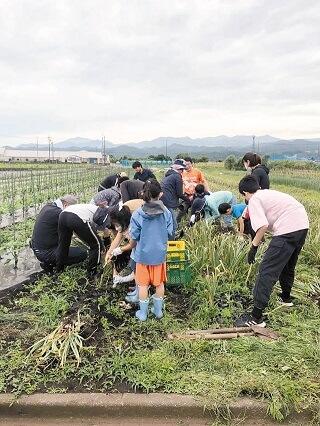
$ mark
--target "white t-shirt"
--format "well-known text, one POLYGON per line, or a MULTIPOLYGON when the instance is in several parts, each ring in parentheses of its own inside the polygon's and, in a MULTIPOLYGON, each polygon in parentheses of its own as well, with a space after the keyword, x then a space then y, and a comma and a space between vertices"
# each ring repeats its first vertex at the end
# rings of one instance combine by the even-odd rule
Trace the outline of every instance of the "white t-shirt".
POLYGON ((64 209, 63 212, 70 212, 76 214, 79 218, 83 220, 83 222, 92 222, 94 213, 95 213, 98 208, 99 207, 93 204, 75 204, 70 206, 69 206, 64 209))
POLYGON ((259 190, 249 199, 248 209, 252 227, 256 231, 263 226, 267 225, 270 232, 275 236, 281 235, 309 228, 309 220, 304 206, 293 197, 287 194, 278 191, 265 189, 266 190, 259 190))

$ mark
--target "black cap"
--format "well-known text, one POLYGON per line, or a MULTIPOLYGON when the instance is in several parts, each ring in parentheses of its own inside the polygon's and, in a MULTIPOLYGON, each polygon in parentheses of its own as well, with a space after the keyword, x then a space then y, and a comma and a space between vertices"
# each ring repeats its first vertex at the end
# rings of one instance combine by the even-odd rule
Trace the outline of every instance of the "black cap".
POLYGON ((197 212, 201 212, 205 206, 206 201, 205 198, 200 198, 198 197, 194 199, 191 210, 191 214, 193 214, 197 212))

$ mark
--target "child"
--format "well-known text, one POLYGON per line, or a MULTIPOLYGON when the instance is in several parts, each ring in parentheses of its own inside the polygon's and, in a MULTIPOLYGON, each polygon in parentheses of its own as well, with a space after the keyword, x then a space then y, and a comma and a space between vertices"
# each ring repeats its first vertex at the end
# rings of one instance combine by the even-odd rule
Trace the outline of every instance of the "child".
POLYGON ((173 220, 170 212, 159 199, 162 195, 161 186, 156 180, 150 179, 145 184, 143 197, 145 204, 134 213, 131 218, 129 230, 131 240, 136 244, 133 257, 136 263, 136 267, 135 278, 138 289, 139 309, 136 313, 136 317, 141 321, 145 321, 148 315, 149 299, 149 285, 152 285, 156 288, 155 293, 152 297, 153 306, 151 311, 159 320, 163 315, 163 308, 164 286, 166 279, 166 260, 167 244, 169 236, 173 234, 173 220))
POLYGON ((237 220, 238 229, 239 235, 250 235, 253 240, 255 234, 251 226, 250 219, 246 213, 247 211, 247 204, 243 203, 236 204, 232 206, 228 203, 221 203, 218 208, 220 215, 228 215, 237 220))

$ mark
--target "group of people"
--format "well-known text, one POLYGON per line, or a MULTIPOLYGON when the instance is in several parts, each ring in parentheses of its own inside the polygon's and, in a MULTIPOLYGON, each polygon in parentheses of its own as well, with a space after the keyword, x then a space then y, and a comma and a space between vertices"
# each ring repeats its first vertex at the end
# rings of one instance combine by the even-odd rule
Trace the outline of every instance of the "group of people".
POLYGON ((247 153, 242 159, 248 174, 239 182, 239 192, 244 198, 244 203, 238 203, 235 195, 229 191, 210 192, 209 186, 202 172, 195 167, 190 157, 175 160, 160 182, 151 170, 144 168, 138 160, 131 165, 135 171, 133 179, 129 179, 125 172, 106 177, 100 184, 96 193, 88 203, 78 204, 76 196, 66 195, 43 207, 36 220, 31 242, 31 246, 45 272, 62 271, 65 266, 82 262, 87 258, 87 271, 89 278, 95 277, 99 264, 114 264, 113 285, 135 281, 135 287, 127 293, 126 301, 139 306, 135 314, 138 320, 145 321, 149 314, 149 303, 151 313, 158 319, 162 318, 165 288, 167 278, 166 263, 167 243, 178 235, 179 223, 186 217, 185 225, 192 226, 201 219, 214 224, 218 220, 227 231, 233 229, 233 221, 237 222, 237 232, 242 236, 248 235, 251 245, 248 255, 248 263, 253 263, 259 247, 267 231, 273 235, 261 262, 253 293, 254 309, 237 319, 236 326, 264 325, 263 312, 268 304, 274 284, 279 280, 282 291, 279 298, 284 305, 292 306, 291 288, 293 284, 295 267, 310 225, 304 207, 290 195, 269 189, 269 170, 261 162, 260 156, 254 153, 247 153), (87 247, 70 246, 74 233, 87 247))

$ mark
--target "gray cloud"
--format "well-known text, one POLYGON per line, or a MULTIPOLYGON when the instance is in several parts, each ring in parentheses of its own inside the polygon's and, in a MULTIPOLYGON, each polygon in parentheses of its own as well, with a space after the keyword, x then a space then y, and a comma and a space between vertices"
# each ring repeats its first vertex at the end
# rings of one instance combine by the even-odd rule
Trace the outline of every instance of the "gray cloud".
POLYGON ((131 0, 53 1, 47 0, 9 0, 0 3, 0 144, 29 141, 38 136, 43 139, 49 134, 58 139, 77 135, 99 137, 104 133, 114 142, 125 142, 165 135, 179 135, 200 136, 241 133, 268 133, 283 137, 319 136, 318 115, 320 111, 320 31, 319 27, 320 5, 317 0, 244 0, 236 2, 232 0, 197 1, 193 0, 131 0))

